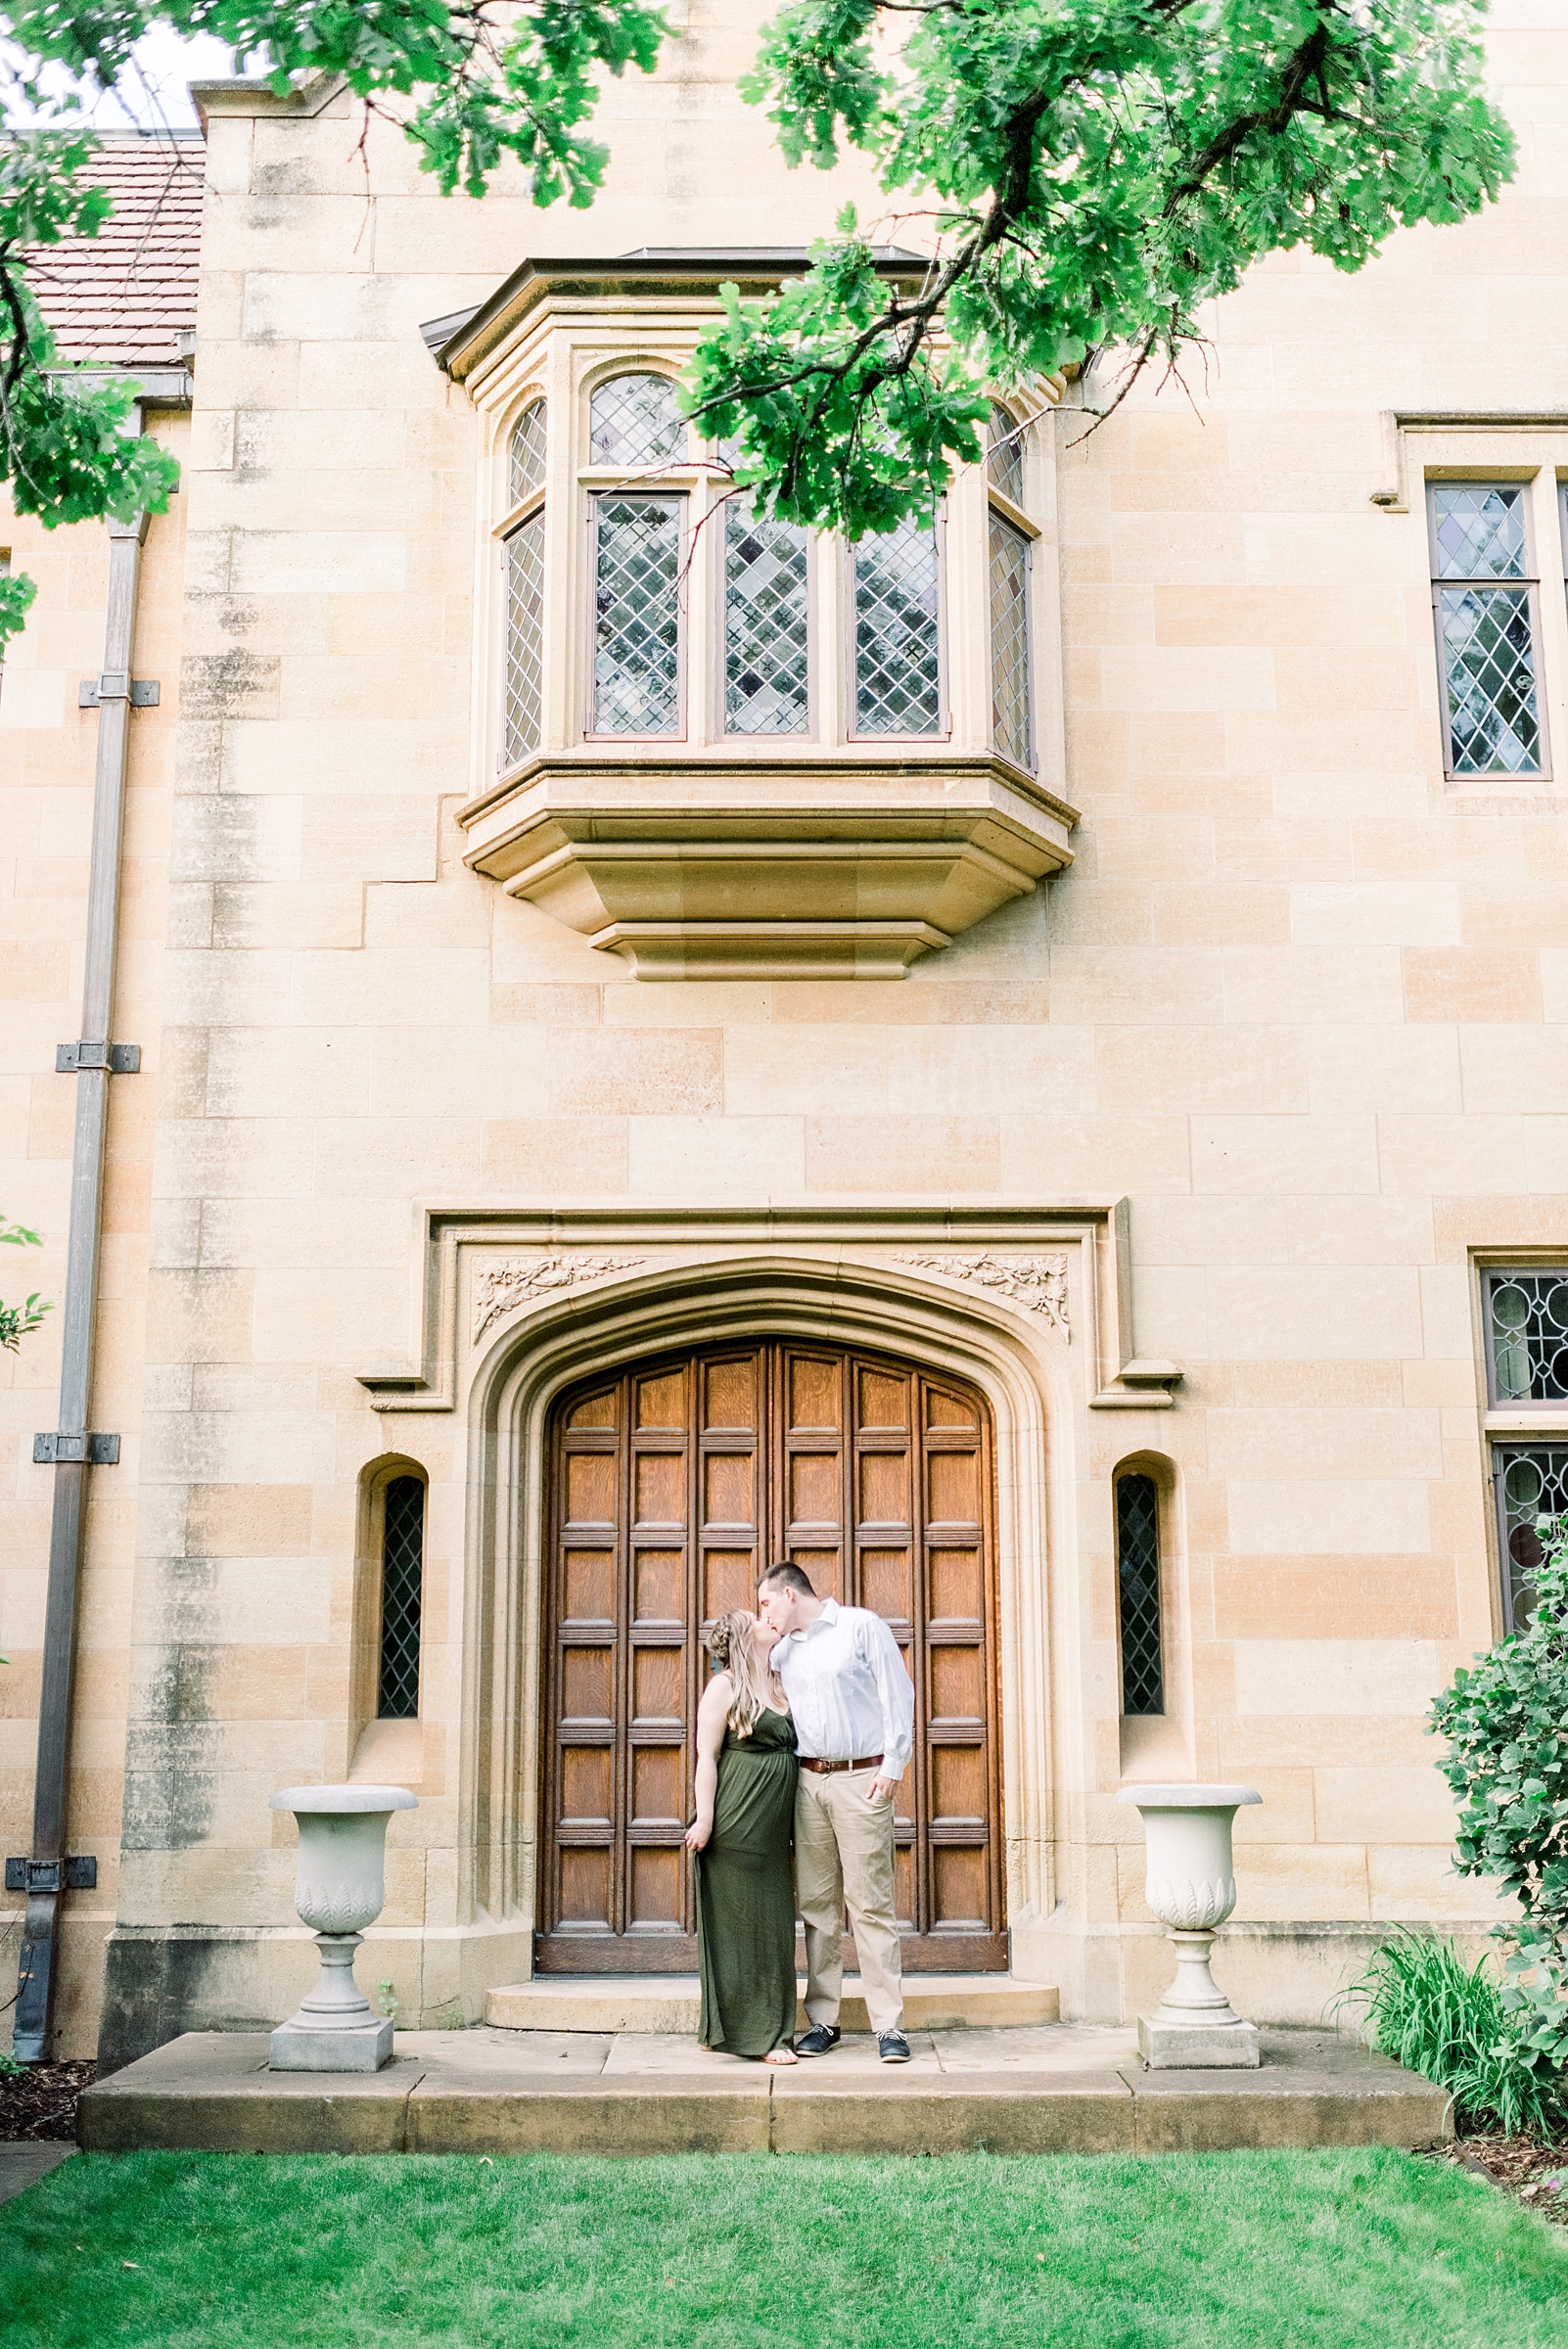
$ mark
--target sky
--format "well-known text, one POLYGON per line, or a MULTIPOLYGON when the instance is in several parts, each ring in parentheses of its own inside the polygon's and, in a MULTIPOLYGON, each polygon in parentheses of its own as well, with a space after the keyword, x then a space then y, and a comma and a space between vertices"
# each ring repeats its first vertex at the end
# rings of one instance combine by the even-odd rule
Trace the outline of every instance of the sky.
MULTIPOLYGON (((135 47, 135 65, 110 92, 94 92, 84 109, 85 118, 100 130, 111 131, 134 127, 195 128, 197 119, 187 92, 190 81, 234 77, 233 54, 226 44, 207 35, 185 40, 167 26, 156 26, 135 47)), ((5 94, 4 118, 14 124, 39 119, 21 103, 13 89, 5 94)), ((0 44, 0 62, 15 73, 17 53, 13 43, 0 44)), ((51 89, 69 90, 70 77, 53 69, 45 80, 51 89)))

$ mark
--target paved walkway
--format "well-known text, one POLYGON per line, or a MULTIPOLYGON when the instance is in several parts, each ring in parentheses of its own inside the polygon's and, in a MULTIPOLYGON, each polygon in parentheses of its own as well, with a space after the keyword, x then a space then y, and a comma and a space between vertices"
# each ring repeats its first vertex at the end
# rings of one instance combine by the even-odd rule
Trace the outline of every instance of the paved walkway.
POLYGON ((0 2142, 0 2204, 10 2201, 76 2152, 77 2148, 69 2143, 0 2142))
POLYGON ((393 2060, 375 2075, 270 2073, 265 2034, 191 2034, 85 2091, 80 2107, 83 2144, 106 2152, 147 2146, 260 2151, 649 2153, 677 2151, 1007 2152, 1133 2152, 1381 2142, 1414 2147, 1449 2135, 1448 2100, 1440 2090, 1329 2031, 1265 2032, 1259 2071, 1144 2072, 1131 2031, 1045 2025, 913 2031, 909 2065, 881 2065, 871 2038, 851 2036, 830 2056, 782 2069, 713 2053, 678 2034, 519 2031, 484 2026, 464 2031, 397 2034, 393 2060))

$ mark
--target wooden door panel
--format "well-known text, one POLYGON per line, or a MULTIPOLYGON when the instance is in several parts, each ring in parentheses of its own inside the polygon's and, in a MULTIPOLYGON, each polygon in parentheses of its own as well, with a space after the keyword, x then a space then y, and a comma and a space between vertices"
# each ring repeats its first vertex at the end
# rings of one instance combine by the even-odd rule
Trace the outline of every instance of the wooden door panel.
POLYGON ((593 1849, 572 1848, 560 1853, 560 1913, 563 1923, 610 1929, 611 1850, 607 1847, 593 1849))
POLYGON ((680 1826, 683 1830, 688 1820, 682 1752, 677 1746, 640 1746, 632 1753, 630 1818, 632 1826, 680 1826))
POLYGON ((685 1559, 681 1549, 638 1545, 633 1557, 633 1623, 639 1626, 678 1627, 685 1622, 686 1596, 685 1559))
POLYGON ((614 1752, 609 1745, 594 1747, 565 1747, 562 1754, 560 1822, 564 1826, 610 1828, 612 1821, 614 1752))
POLYGON ((760 1568, 757 1552, 754 1546, 744 1550, 726 1549, 708 1550, 705 1555, 705 1589, 702 1613, 705 1624, 711 1624, 720 1615, 755 1605, 755 1594, 760 1568))
POLYGON ((685 1870, 685 1850, 677 1848, 635 1848, 630 1855, 630 1897, 628 1919, 629 1927, 681 1933, 684 1920, 682 1911, 685 1870))
POLYGON ((568 1399, 558 1413, 553 1462, 545 1803, 553 1847, 543 1858, 537 1961, 543 1971, 690 1971, 695 1965, 690 1871, 681 1837, 691 1803, 692 1725, 707 1665, 698 1634, 719 1614, 754 1604, 757 1577, 768 1558, 787 1554, 805 1568, 820 1594, 871 1607, 891 1625, 916 1688, 915 1754, 896 1796, 896 1894, 908 1971, 1005 1966, 996 1768, 990 1423, 976 1395, 896 1362, 782 1342, 758 1342, 637 1366, 568 1399))
POLYGON ((686 1416, 686 1378, 684 1367, 651 1376, 637 1377, 634 1382, 636 1404, 634 1423, 639 1430, 658 1429, 684 1430, 686 1416))
POLYGON ((566 1647, 563 1658, 561 1720, 577 1730, 590 1724, 611 1732, 614 1727, 614 1651, 606 1645, 566 1647))
POLYGON ((965 1624, 981 1627, 985 1612, 985 1562, 979 1543, 966 1547, 932 1546, 927 1561, 928 1598, 927 1620, 931 1625, 965 1624))
POLYGON ((617 1463, 614 1452, 574 1450, 568 1456, 566 1521, 570 1528, 613 1525, 616 1515, 615 1499, 617 1463))
POLYGON ((755 1460, 752 1451, 710 1451, 704 1462, 704 1520, 708 1527, 742 1527, 750 1529, 756 1522, 755 1460))
POLYGON ((934 1826, 984 1826, 990 1814, 985 1750, 977 1745, 934 1745, 931 1756, 931 1819, 934 1826))
POLYGON ((859 1554, 861 1603, 894 1624, 903 1625, 913 1621, 913 1568, 912 1545, 906 1544, 897 1547, 863 1547, 859 1554))
POLYGON ((986 1930, 989 1908, 987 1855, 984 1847, 932 1845, 933 1924, 938 1928, 976 1934, 986 1930))
POLYGON ((563 1618, 570 1625, 610 1626, 614 1624, 616 1561, 613 1549, 573 1548, 565 1552, 563 1618))
POLYGON ((640 1451, 636 1456, 634 1474, 634 1522, 639 1526, 679 1527, 685 1523, 685 1459, 679 1451, 640 1451))

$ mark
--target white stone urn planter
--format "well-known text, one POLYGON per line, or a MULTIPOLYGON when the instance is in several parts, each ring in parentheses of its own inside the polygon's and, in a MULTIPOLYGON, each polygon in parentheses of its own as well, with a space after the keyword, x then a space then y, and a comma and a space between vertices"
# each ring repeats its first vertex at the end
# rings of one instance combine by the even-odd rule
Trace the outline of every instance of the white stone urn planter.
POLYGON ((1137 2017, 1139 2049, 1149 2068, 1256 2068, 1260 2063, 1258 2028, 1236 2015, 1212 1978, 1209 1959, 1217 1929, 1233 1912, 1237 1898, 1232 1856, 1232 1821, 1237 1808, 1263 1801, 1258 1791, 1241 1785, 1132 1785, 1118 1792, 1117 1802, 1137 1807, 1143 1818, 1146 1847, 1145 1898, 1152 1912, 1167 1925, 1176 1949, 1176 1975, 1154 2015, 1137 2017))
POLYGON ((316 1933, 321 1968, 318 1980, 294 2016, 271 2033, 269 2069, 332 2072, 373 2072, 390 2059, 392 2051, 392 2020, 374 2013, 354 1979, 353 1962, 364 1929, 378 1917, 385 1901, 384 1863, 387 1825, 392 1811, 417 1807, 417 1796, 402 1787, 366 1784, 293 1787, 272 1796, 270 1808, 295 1812, 299 1826, 299 1865, 295 1898, 300 1918, 316 1933))

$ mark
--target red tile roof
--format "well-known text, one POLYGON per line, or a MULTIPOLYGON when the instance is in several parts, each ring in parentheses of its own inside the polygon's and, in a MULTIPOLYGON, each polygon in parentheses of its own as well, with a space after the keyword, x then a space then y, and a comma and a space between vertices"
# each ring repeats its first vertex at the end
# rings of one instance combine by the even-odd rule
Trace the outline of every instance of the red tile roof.
POLYGON ((91 167, 91 183, 110 189, 115 209, 95 240, 71 239, 33 253, 28 279, 64 358, 145 367, 174 364, 179 333, 195 327, 205 164, 205 145, 198 134, 107 134, 91 167))

